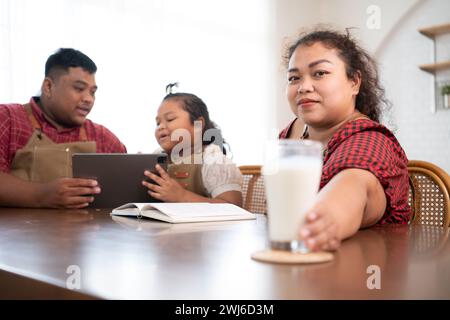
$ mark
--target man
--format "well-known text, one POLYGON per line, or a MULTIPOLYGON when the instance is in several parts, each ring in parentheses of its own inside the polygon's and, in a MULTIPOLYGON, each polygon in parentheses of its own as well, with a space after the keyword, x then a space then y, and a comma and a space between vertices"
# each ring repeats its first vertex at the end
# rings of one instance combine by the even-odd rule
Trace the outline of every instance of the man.
POLYGON ((60 49, 48 58, 45 67, 45 78, 42 84, 40 97, 32 97, 29 103, 24 105, 16 104, 0 105, 0 206, 40 207, 55 208, 84 208, 95 199, 92 195, 99 194, 101 190, 95 180, 71 178, 71 154, 78 152, 125 153, 126 149, 116 136, 104 127, 86 119, 94 104, 97 87, 95 80, 96 64, 82 52, 72 49, 60 49))

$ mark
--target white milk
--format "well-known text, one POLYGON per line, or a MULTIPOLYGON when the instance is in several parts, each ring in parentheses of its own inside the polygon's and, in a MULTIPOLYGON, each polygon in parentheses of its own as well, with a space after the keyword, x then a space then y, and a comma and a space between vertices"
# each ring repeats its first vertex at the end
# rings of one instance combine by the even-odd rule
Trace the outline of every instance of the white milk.
POLYGON ((313 205, 319 186, 322 169, 322 163, 321 159, 310 157, 295 156, 284 159, 280 159, 278 163, 278 169, 273 173, 264 175, 267 201, 268 205, 269 237, 271 241, 284 242, 289 242, 298 238, 297 234, 300 226, 304 219, 304 215, 309 208, 313 205))

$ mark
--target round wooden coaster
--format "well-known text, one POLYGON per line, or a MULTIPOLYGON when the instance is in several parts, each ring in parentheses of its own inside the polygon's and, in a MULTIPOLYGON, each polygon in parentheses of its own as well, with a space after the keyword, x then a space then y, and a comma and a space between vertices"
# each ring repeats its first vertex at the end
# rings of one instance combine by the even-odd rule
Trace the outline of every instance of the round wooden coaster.
POLYGON ((252 254, 251 258, 258 261, 271 263, 290 264, 307 264, 320 263, 327 262, 333 260, 334 256, 331 252, 322 252, 300 253, 293 253, 288 251, 274 250, 262 250, 264 251, 259 251, 252 254))

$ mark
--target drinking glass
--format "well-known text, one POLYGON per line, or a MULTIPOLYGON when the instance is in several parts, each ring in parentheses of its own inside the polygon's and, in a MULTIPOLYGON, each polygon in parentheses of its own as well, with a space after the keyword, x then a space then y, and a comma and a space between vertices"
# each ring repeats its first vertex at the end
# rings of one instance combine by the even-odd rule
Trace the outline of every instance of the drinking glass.
POLYGON ((323 148, 320 142, 308 140, 277 140, 266 143, 263 171, 268 209, 268 218, 269 240, 271 249, 280 250, 285 250, 293 252, 307 253, 308 249, 298 238, 298 232, 300 227, 304 222, 306 212, 313 206, 319 188, 322 169, 322 160, 323 148))

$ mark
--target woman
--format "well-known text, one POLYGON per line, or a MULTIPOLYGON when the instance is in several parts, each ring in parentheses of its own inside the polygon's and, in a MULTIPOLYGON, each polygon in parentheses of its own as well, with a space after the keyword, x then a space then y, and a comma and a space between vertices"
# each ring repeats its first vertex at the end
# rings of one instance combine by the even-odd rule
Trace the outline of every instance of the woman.
MULTIPOLYGON (((351 39, 349 35, 327 30, 318 30, 300 37, 287 51, 287 76, 288 82, 287 97, 292 110, 306 125, 300 138, 321 141, 324 146, 324 163, 319 193, 315 204, 306 214, 306 223, 299 229, 299 236, 311 251, 324 250, 334 250, 340 245, 340 241, 353 235, 361 228, 369 227, 373 225, 390 223, 405 224, 409 222, 410 212, 408 201, 409 181, 407 167, 407 157, 393 134, 379 122, 381 110, 386 103, 383 90, 380 86, 376 66, 372 58, 351 39)), ((288 138, 294 121, 280 133, 280 138, 288 138)))

